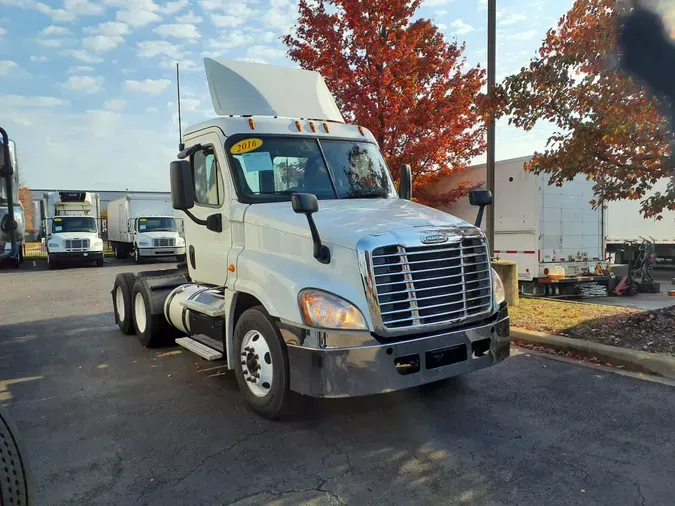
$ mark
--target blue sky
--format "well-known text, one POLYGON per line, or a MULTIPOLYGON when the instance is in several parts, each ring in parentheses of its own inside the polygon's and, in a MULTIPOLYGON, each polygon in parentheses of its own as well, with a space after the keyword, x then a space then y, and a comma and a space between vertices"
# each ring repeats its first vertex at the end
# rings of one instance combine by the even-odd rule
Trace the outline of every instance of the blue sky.
MULTIPOLYGON (((297 18, 296 0, 172 0, 0 0, 0 123, 16 141, 25 183, 34 188, 168 190, 168 165, 177 151, 175 88, 175 61, 181 61, 184 124, 192 124, 214 116, 203 72, 203 56, 250 60, 291 66, 279 37, 287 33, 297 18)), ((498 80, 519 69, 533 56, 546 32, 572 6, 573 0, 498 0, 498 80)), ((447 37, 466 42, 466 55, 470 64, 485 63, 486 25, 486 0, 425 0, 418 15, 433 19, 447 37)), ((497 135, 497 159, 526 155, 543 146, 549 130, 542 128, 528 134, 499 123, 497 135)))

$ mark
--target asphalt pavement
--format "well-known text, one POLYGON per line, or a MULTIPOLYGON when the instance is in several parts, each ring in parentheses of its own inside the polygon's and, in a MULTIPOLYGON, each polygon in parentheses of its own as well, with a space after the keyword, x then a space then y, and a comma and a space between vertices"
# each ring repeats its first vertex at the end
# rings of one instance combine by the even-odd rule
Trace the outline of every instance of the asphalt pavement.
POLYGON ((271 423, 250 413, 238 395, 233 374, 176 346, 155 351, 143 348, 133 336, 123 336, 114 324, 110 292, 116 273, 140 268, 131 264, 111 263, 102 268, 81 268, 55 271, 33 268, 0 271, 0 399, 19 428, 34 476, 40 505, 257 505, 402 504, 525 505, 668 505, 675 496, 675 393, 674 387, 521 353, 492 368, 466 375, 434 394, 417 390, 357 399, 305 400, 289 420, 271 423))

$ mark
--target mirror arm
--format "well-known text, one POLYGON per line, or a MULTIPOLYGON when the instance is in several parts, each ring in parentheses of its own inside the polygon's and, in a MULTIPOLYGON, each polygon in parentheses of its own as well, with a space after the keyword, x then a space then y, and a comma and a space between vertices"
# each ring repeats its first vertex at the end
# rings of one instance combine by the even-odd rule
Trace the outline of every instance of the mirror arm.
POLYGON ((331 256, 328 247, 322 244, 319 233, 312 216, 309 212, 306 215, 310 229, 312 237, 314 250, 313 253, 314 258, 318 260, 321 263, 325 264, 329 264, 331 256))
POLYGON ((177 158, 182 160, 189 157, 194 153, 202 148, 202 144, 196 144, 186 149, 185 149, 178 153, 177 158))
POLYGON ((192 214, 189 210, 183 210, 184 213, 195 223, 202 226, 206 226, 207 224, 207 220, 203 220, 198 218, 192 214))
POLYGON ((478 212, 475 224, 475 226, 480 228, 482 222, 485 206, 480 206, 478 212))

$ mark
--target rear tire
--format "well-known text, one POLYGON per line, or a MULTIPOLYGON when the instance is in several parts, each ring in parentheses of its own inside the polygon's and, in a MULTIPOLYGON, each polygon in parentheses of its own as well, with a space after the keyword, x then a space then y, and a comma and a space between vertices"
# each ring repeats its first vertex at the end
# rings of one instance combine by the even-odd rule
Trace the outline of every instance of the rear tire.
POLYGON ((124 258, 122 249, 116 244, 113 245, 114 253, 115 258, 119 260, 124 258))
POLYGON ((35 499, 32 474, 27 462, 27 455, 24 449, 16 425, 9 419, 6 409, 0 408, 0 442, 5 443, 0 446, 0 456, 4 464, 0 467, 0 505, 24 505, 33 506, 35 499))
POLYGON ((133 320, 132 303, 132 294, 136 276, 132 273, 121 273, 116 276, 112 293, 113 305, 118 326, 123 333, 127 335, 132 335, 135 331, 133 320))
POLYGON ((142 345, 149 348, 159 347, 172 343, 176 336, 176 331, 166 320, 163 313, 153 315, 151 311, 152 306, 151 301, 152 293, 142 279, 136 279, 133 289, 132 298, 135 331, 138 338, 142 345))
POLYGON ((240 391, 253 411, 268 419, 278 419, 288 412, 291 406, 292 396, 290 389, 290 380, 288 356, 286 346, 276 325, 262 305, 247 310, 239 317, 234 334, 234 348, 236 352, 235 367, 235 375, 240 391), (257 382, 246 380, 254 374, 258 374, 257 382))

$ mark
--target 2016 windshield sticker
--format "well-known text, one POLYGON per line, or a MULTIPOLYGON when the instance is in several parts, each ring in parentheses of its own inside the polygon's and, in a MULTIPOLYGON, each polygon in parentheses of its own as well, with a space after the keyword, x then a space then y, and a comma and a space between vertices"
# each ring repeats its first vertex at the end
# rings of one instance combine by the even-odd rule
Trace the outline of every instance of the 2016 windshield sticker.
POLYGON ((258 138, 251 138, 240 141, 236 143, 230 148, 230 152, 235 155, 240 154, 246 153, 257 149, 263 145, 263 141, 258 138))
POLYGON ((54 222, 55 221, 59 222, 63 220, 60 218, 54 218, 54 222))

